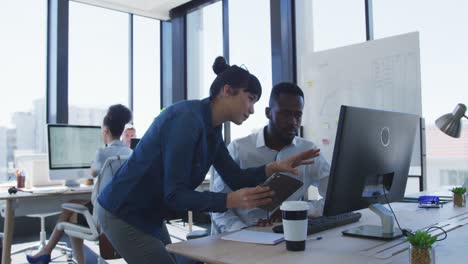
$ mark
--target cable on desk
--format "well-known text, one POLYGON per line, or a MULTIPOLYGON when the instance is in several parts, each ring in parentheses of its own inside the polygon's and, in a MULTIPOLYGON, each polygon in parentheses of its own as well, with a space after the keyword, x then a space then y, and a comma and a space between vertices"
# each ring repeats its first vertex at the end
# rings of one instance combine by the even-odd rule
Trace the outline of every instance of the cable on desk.
MULTIPOLYGON (((386 191, 384 186, 382 186, 383 191, 386 202, 390 209, 399 228, 404 236, 407 237, 410 235, 415 235, 410 230, 406 229, 402 229, 394 212, 390 204, 387 196, 386 191)), ((447 233, 443 228, 436 226, 431 226, 425 231, 428 232, 433 229, 440 229, 444 233, 444 237, 440 239, 435 240, 437 241, 441 241, 446 239, 447 237, 447 233)))
POLYGON ((448 235, 446 231, 442 228, 437 226, 432 226, 430 227, 425 231, 428 232, 433 229, 438 229, 442 230, 443 234, 444 232, 444 237, 440 239, 435 240, 438 241, 442 241, 446 239, 448 235))

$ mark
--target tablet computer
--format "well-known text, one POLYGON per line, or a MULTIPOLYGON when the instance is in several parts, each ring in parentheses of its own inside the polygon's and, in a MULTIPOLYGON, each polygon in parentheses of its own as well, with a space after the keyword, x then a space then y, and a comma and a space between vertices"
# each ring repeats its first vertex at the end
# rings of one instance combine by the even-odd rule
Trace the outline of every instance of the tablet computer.
POLYGON ((284 201, 288 198, 300 188, 303 184, 303 182, 297 179, 287 175, 280 173, 275 173, 267 179, 261 186, 269 186, 272 191, 276 192, 272 198, 272 202, 268 204, 258 207, 265 210, 269 212, 274 212, 282 203, 284 201))

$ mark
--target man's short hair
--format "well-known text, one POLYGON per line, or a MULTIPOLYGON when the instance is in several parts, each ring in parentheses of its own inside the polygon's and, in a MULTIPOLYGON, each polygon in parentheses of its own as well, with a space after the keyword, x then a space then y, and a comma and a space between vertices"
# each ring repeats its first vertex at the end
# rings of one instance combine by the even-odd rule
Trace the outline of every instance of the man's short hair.
POLYGON ((280 94, 290 94, 300 96, 304 99, 304 94, 300 87, 293 83, 286 82, 282 82, 275 85, 272 90, 270 96, 269 102, 269 106, 272 107, 273 103, 278 101, 280 94))

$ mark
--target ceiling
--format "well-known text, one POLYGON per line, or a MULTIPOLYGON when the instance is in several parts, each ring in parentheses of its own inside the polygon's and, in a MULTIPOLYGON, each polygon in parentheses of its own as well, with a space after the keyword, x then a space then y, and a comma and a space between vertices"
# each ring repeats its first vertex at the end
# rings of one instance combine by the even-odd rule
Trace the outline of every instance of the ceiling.
POLYGON ((75 0, 73 1, 84 3, 116 10, 134 14, 158 19, 163 20, 169 20, 169 12, 171 9, 186 3, 191 0, 75 0))

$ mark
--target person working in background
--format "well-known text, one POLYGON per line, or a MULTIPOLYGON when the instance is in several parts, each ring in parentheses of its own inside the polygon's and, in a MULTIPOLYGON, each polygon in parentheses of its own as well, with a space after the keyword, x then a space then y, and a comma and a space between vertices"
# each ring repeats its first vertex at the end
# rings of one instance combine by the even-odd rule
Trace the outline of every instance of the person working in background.
POLYGON ((171 210, 186 211, 222 212, 229 208, 254 208, 271 202, 272 191, 267 187, 256 186, 265 181, 267 177, 275 172, 284 171, 297 174, 297 166, 311 163, 310 159, 318 155, 318 150, 308 150, 285 160, 277 161, 256 168, 242 169, 232 160, 224 143, 221 132, 223 123, 230 121, 240 125, 254 112, 253 106, 261 96, 261 86, 257 78, 244 69, 234 65, 229 67, 223 57, 218 57, 213 65, 213 69, 217 76, 210 88, 210 97, 202 100, 193 100, 178 102, 167 108, 157 117, 140 141, 133 154, 98 196, 97 214, 101 228, 114 247, 128 263, 174 263, 172 256, 165 250, 165 245, 171 242, 163 221, 171 210), (226 182, 234 191, 228 194, 208 192, 200 192, 194 191, 203 181, 211 165, 215 167, 226 182))
MULTIPOLYGON (((307 149, 315 149, 316 145, 309 141, 295 135, 300 127, 304 103, 304 95, 302 91, 297 85, 290 83, 279 83, 273 87, 269 101, 269 106, 264 110, 269 122, 263 129, 246 137, 234 140, 228 147, 231 157, 243 168, 257 166, 280 159, 284 159, 307 149)), ((219 232, 226 232, 241 229, 249 226, 270 224, 263 220, 268 212, 258 208, 250 209, 242 209, 232 208, 225 212, 212 214, 212 219, 219 232)), ((287 200, 297 200, 303 197, 307 198, 307 190, 310 185, 317 186, 320 194, 324 198, 327 187, 330 166, 322 155, 314 159, 314 163, 299 168, 299 179, 305 184, 287 200)), ((212 186, 212 191, 227 193, 232 192, 229 187, 216 172, 212 186)), ((317 216, 322 215, 324 199, 311 201, 309 215, 317 216)))
MULTIPOLYGON (((131 111, 123 105, 118 104, 110 106, 103 121, 102 132, 103 141, 106 147, 98 149, 96 153, 96 156, 91 167, 91 174, 94 178, 99 174, 103 164, 110 157, 120 155, 130 155, 132 151, 120 138, 124 129, 125 124, 131 121, 132 117, 131 111)), ((64 232, 55 228, 48 241, 47 245, 34 255, 33 256, 27 255, 27 261, 30 263, 37 263, 46 264, 51 261, 51 252, 60 240, 64 232)), ((75 259, 78 264, 82 264, 86 263, 84 255, 83 244, 83 240, 75 237, 70 237, 75 259)), ((70 211, 64 210, 59 217, 59 222, 68 221, 74 221, 76 214, 70 211)), ((93 208, 91 201, 83 200, 73 200, 72 202, 86 205, 92 214, 93 208)), ((76 220, 78 224, 86 226, 86 219, 80 214, 76 220)), ((93 189, 93 196, 98 196, 94 192, 96 191, 93 189)))
POLYGON ((131 124, 126 124, 122 135, 122 139, 127 145, 129 148, 131 145, 131 139, 136 137, 136 131, 135 127, 131 124))

